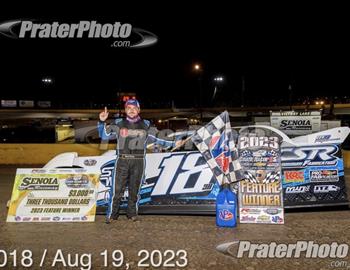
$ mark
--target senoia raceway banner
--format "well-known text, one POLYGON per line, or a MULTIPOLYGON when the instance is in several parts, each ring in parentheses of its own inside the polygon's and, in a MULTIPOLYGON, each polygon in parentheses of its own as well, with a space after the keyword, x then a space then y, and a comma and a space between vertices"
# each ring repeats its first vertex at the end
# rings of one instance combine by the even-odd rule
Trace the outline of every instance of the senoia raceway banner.
POLYGON ((75 169, 17 169, 10 205, 7 218, 7 222, 90 222, 95 220, 96 204, 99 181, 99 172, 95 170, 75 169))
POLYGON ((288 135, 304 135, 314 133, 320 131, 321 123, 321 112, 319 111, 300 112, 294 111, 285 111, 283 112, 271 112, 270 118, 271 126, 276 128, 282 131, 288 135))
POLYGON ((259 223, 280 224, 284 224, 284 216, 282 190, 281 175, 281 169, 280 140, 278 136, 260 136, 247 134, 241 134, 238 139, 239 158, 243 171, 245 180, 239 182, 239 215, 241 223, 259 223))

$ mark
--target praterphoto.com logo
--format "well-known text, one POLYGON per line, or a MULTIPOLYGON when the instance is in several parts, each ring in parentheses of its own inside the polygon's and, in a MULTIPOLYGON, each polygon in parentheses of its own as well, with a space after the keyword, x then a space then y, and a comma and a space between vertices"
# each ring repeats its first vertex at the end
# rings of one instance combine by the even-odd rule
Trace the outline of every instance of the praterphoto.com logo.
POLYGON ((147 47, 156 44, 158 39, 156 35, 150 32, 140 28, 135 28, 129 23, 114 22, 112 23, 99 23, 96 21, 80 21, 77 23, 69 23, 49 22, 41 23, 31 20, 13 20, 0 23, 0 33, 10 38, 19 39, 80 39, 84 38, 91 39, 113 39, 111 46, 114 47, 137 48, 147 47))
POLYGON ((217 246, 217 250, 224 253, 229 254, 237 258, 241 258, 245 257, 250 258, 334 258, 341 259, 347 257, 349 250, 349 245, 345 243, 340 244, 336 242, 320 244, 316 243, 313 241, 298 241, 294 243, 287 243, 289 244, 272 242, 268 243, 253 243, 250 241, 237 241, 235 242, 225 243, 217 246))

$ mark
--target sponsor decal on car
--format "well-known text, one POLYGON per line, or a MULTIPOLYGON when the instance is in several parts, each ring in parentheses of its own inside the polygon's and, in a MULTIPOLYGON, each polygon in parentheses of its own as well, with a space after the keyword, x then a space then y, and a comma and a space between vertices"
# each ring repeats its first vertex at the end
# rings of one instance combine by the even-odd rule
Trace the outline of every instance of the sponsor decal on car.
POLYGON ((316 146, 294 147, 288 147, 282 148, 282 168, 295 167, 318 166, 333 166, 337 164, 338 158, 335 156, 339 149, 337 145, 320 145, 316 146))
POLYGON ((310 191, 310 187, 309 185, 307 186, 296 186, 286 187, 285 192, 288 194, 305 193, 310 191))
POLYGON ((100 180, 101 184, 106 187, 111 187, 113 183, 113 174, 115 161, 111 161, 107 163, 103 165, 102 165, 101 169, 100 180))
POLYGON ((331 138, 332 135, 331 134, 327 134, 325 135, 320 135, 316 137, 315 142, 316 143, 321 143, 325 142, 338 141, 342 139, 338 137, 336 138, 331 138))
POLYGON ((283 172, 284 178, 284 183, 301 183, 305 181, 304 174, 304 172, 302 171, 297 171, 293 170, 295 171, 285 171, 283 172))
POLYGON ((333 185, 318 185, 314 186, 314 193, 322 193, 335 192, 340 190, 340 187, 333 185))
POLYGON ((338 170, 334 169, 329 169, 331 170, 311 170, 310 172, 309 179, 310 177, 310 182, 335 182, 339 181, 338 170))
POLYGON ((88 166, 92 166, 96 165, 97 161, 98 160, 92 159, 87 159, 85 160, 84 161, 84 165, 88 166))
POLYGON ((316 137, 315 142, 315 143, 319 142, 323 142, 328 141, 331 137, 331 135, 329 134, 325 135, 320 135, 316 137))
POLYGON ((34 174, 45 174, 47 171, 44 169, 33 169, 31 172, 34 174))

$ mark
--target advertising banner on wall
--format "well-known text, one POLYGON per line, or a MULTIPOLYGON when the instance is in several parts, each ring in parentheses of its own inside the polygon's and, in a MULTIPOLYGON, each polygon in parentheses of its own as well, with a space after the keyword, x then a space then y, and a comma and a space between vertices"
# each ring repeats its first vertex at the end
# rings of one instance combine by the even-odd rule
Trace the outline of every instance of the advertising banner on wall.
POLYGON ((95 220, 96 204, 100 174, 98 173, 84 169, 17 169, 10 205, 7 218, 7 222, 90 222, 95 220))
POLYGON ((51 101, 38 101, 37 103, 38 107, 43 108, 50 108, 51 106, 51 101))
POLYGON ((271 112, 270 116, 271 126, 276 128, 284 132, 285 134, 294 136, 300 135, 304 135, 314 133, 320 131, 321 123, 321 111, 296 112, 298 111, 285 111, 283 112, 271 112))
POLYGON ((281 173, 280 138, 276 136, 262 136, 252 133, 242 134, 238 137, 238 143, 240 162, 244 172, 245 180, 239 183, 239 215, 241 223, 259 223, 280 224, 284 224, 284 216, 281 177, 281 173))
POLYGON ((33 108, 34 106, 34 101, 32 100, 19 100, 19 107, 24 108, 33 108))
POLYGON ((1 107, 9 107, 14 108, 12 107, 17 107, 17 100, 1 100, 1 107))

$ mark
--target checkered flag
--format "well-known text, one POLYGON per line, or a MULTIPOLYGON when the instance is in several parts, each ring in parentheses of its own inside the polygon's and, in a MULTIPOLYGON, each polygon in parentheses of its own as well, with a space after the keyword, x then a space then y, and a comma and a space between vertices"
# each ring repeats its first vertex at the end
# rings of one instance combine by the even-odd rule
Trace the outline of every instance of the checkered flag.
POLYGON ((243 150, 241 153, 241 157, 251 157, 252 156, 252 152, 248 150, 243 150))
POLYGON ((280 180, 280 172, 278 171, 272 171, 268 173, 267 173, 266 177, 263 181, 263 183, 272 183, 276 181, 280 180))
POLYGON ((258 183, 257 179, 256 178, 251 172, 247 171, 245 171, 244 174, 244 178, 248 181, 252 183, 258 183))
POLYGON ((274 150, 272 150, 268 152, 269 155, 273 157, 277 157, 278 156, 278 152, 274 150))
POLYGON ((193 142, 201 153, 207 162, 218 182, 221 185, 238 181, 244 178, 242 176, 241 166, 238 159, 238 151, 233 140, 233 136, 229 119, 229 116, 227 110, 215 118, 210 122, 195 132, 191 138, 193 142))

